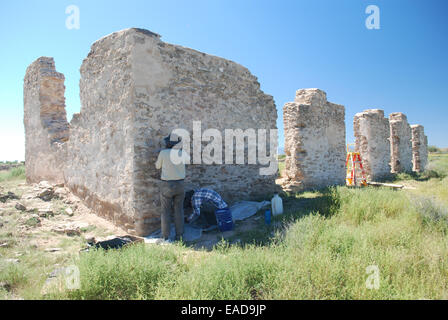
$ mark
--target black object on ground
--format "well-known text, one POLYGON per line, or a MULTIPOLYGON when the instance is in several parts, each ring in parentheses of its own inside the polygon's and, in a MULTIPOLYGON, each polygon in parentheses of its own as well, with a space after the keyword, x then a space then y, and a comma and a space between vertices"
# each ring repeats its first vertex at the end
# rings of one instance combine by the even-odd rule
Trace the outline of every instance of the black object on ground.
POLYGON ((93 242, 89 243, 89 248, 84 249, 83 251, 88 251, 90 247, 91 248, 101 248, 105 250, 112 249, 119 249, 126 245, 137 242, 142 242, 143 240, 137 237, 129 236, 123 236, 121 237, 116 237, 112 239, 101 241, 93 242))
POLYGON ((13 199, 18 200, 19 198, 18 196, 11 192, 7 192, 7 194, 0 194, 0 202, 4 203, 8 200, 13 199))

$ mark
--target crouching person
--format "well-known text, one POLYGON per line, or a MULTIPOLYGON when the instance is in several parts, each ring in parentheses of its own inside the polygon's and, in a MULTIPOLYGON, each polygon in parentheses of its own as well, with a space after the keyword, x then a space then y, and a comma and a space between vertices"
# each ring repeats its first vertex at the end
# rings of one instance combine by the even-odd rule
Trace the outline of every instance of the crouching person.
POLYGON ((166 148, 160 151, 156 163, 156 168, 161 170, 160 198, 162 210, 161 215, 161 227, 162 235, 165 240, 169 240, 171 225, 171 214, 174 214, 174 220, 176 236, 176 240, 180 240, 184 232, 184 216, 183 205, 185 194, 184 186, 186 155, 180 148, 172 148, 182 141, 180 138, 174 135, 170 135, 164 139, 166 148))
POLYGON ((191 205, 193 211, 187 219, 187 223, 194 223, 201 217, 203 231, 209 231, 215 228, 219 224, 225 223, 229 224, 233 225, 230 211, 227 204, 217 192, 211 189, 203 188, 192 190, 187 192, 186 203, 187 208, 191 205), (219 212, 225 212, 227 221, 223 221, 214 215, 219 212), (217 208, 214 211, 211 207, 217 208))

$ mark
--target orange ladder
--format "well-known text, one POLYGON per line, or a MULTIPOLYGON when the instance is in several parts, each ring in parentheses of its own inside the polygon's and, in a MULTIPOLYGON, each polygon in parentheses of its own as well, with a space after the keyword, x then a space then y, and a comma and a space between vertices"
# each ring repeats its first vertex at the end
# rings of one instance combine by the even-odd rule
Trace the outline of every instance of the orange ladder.
POLYGON ((365 174, 363 167, 361 156, 359 152, 350 152, 347 145, 347 153, 346 166, 347 170, 346 175, 346 186, 356 186, 358 185, 363 186, 367 186, 367 182, 365 174), (359 172, 361 177, 358 180, 359 172))

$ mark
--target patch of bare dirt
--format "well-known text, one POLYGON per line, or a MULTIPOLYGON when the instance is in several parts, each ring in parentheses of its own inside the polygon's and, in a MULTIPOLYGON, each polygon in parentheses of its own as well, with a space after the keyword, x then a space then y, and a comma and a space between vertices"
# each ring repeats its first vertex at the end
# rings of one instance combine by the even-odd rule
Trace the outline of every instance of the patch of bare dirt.
POLYGON ((90 209, 85 206, 79 198, 72 194, 62 185, 55 185, 42 181, 41 183, 29 185, 22 183, 3 185, 0 192, 5 198, 5 202, 0 202, 0 219, 4 227, 8 226, 18 239, 28 239, 32 245, 48 252, 57 252, 61 250, 50 250, 58 247, 62 240, 80 236, 85 239, 103 240, 113 236, 122 236, 128 234, 110 222, 92 213, 90 209))

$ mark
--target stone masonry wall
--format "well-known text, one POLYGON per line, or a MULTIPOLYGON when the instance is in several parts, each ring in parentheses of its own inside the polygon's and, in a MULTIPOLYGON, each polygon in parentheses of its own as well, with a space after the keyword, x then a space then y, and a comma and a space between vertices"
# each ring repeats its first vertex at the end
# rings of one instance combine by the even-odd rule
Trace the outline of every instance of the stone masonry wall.
POLYGON ((344 106, 327 102, 326 93, 318 89, 302 89, 297 91, 294 102, 286 103, 283 108, 285 139, 285 173, 288 180, 286 184, 287 189, 296 190, 325 187, 331 185, 345 184, 346 137, 345 132, 345 111, 344 106))
POLYGON ((384 111, 377 109, 369 109, 355 115, 354 120, 355 151, 360 152, 363 161, 363 165, 368 181, 375 181, 390 177, 390 146, 389 137, 390 133, 389 120, 384 117, 384 111))
POLYGON ((125 38, 121 38, 114 34, 107 38, 102 38, 93 44, 87 58, 83 62, 80 69, 81 76, 80 87, 81 110, 79 114, 75 114, 71 122, 71 134, 67 149, 68 156, 65 170, 66 186, 100 216, 104 217, 132 233, 136 233, 134 197, 134 121, 132 65, 133 65, 131 48, 125 38))
MULTIPOLYGON (((225 59, 209 55, 190 49, 162 42, 158 37, 135 30, 128 30, 121 36, 133 39, 133 76, 135 82, 133 107, 135 111, 134 160, 134 190, 135 206, 141 214, 145 231, 159 226, 159 194, 158 189, 160 171, 155 169, 155 163, 162 139, 174 129, 179 128, 185 129, 193 139, 193 121, 200 121, 200 131, 216 129, 222 136, 223 146, 228 142, 225 138, 225 129, 267 129, 276 129, 277 114, 273 98, 261 92, 259 82, 245 67, 225 59)), ((224 149, 221 157, 223 164, 195 164, 187 165, 186 189, 202 187, 209 187, 217 191, 229 203, 239 200, 257 198, 272 194, 275 189, 275 173, 270 175, 259 175, 260 164, 247 164, 247 150, 245 150, 245 164, 224 164, 224 149)), ((190 143, 190 155, 194 161, 193 143, 190 143)))
POLYGON ((47 57, 41 57, 36 60, 27 68, 24 80, 24 116, 25 138, 25 154, 26 176, 28 183, 37 182, 44 180, 56 183, 64 183, 63 168, 66 156, 64 143, 69 138, 69 126, 66 119, 65 103, 64 90, 65 92, 64 79, 64 75, 56 71, 53 58, 47 57))
MULTIPOLYGON (((221 133, 224 142, 224 129, 276 129, 276 111, 273 98, 263 93, 257 80, 246 68, 234 62, 186 48, 162 42, 159 36, 147 30, 127 29, 107 36, 95 42, 81 68, 80 90, 82 107, 81 112, 71 122, 72 131, 68 147, 68 159, 65 174, 69 188, 84 199, 87 204, 100 214, 138 234, 145 235, 160 227, 159 177, 161 172, 155 168, 155 162, 163 140, 173 129, 182 128, 192 133, 193 121, 201 121, 202 132, 212 128, 221 133)), ((208 186, 220 193, 229 202, 268 195, 275 190, 274 175, 259 175, 260 164, 243 165, 231 164, 187 164, 186 187, 191 188, 208 186)))
POLYGON ((424 127, 420 125, 411 125, 412 137, 412 145, 413 167, 413 171, 420 172, 424 171, 426 167, 427 163, 428 153, 428 142, 427 137, 424 133, 424 127))
POLYGON ((400 112, 396 112, 389 115, 390 132, 391 158, 391 173, 407 172, 411 172, 413 164, 412 163, 412 147, 411 140, 412 136, 411 129, 410 125, 408 124, 406 115, 400 112))

